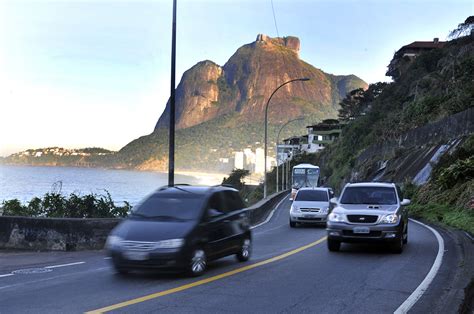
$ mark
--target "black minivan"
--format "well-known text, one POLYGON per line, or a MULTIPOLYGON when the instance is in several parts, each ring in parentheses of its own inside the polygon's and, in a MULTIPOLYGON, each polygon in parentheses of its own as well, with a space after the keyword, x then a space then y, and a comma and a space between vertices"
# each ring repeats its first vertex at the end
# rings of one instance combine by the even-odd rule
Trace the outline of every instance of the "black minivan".
POLYGON ((142 269, 160 269, 183 270, 194 276, 201 275, 206 269, 208 261, 235 254, 239 261, 247 261, 250 257, 252 246, 252 239, 247 210, 237 190, 226 186, 205 187, 177 185, 177 186, 161 188, 143 200, 139 205, 135 207, 127 218, 112 230, 107 239, 106 248, 111 258, 114 267, 120 275, 127 273, 131 270, 142 269))

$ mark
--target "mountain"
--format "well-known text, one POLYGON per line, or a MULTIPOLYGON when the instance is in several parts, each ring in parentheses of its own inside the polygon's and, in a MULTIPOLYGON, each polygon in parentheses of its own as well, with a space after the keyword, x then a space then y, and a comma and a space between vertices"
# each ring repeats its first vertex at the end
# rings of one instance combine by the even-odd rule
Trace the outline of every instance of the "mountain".
MULTIPOLYGON (((265 35, 258 35, 256 41, 239 48, 222 67, 209 60, 200 62, 184 73, 176 91, 176 168, 215 171, 227 171, 219 160, 232 157, 234 152, 249 148, 263 147, 264 118, 265 106, 271 94, 281 84, 293 78, 310 78, 305 82, 293 82, 280 89, 273 97, 269 106, 269 154, 274 155, 273 149, 278 131, 285 122, 297 117, 304 117, 304 120, 292 124, 285 128, 281 138, 306 131, 305 126, 329 118, 336 118, 340 100, 350 91, 357 88, 367 88, 367 83, 354 75, 335 75, 329 74, 299 59, 300 41, 297 37, 271 38, 265 35)), ((167 152, 169 116, 169 101, 152 133, 135 140, 123 147, 115 156, 115 166, 150 170, 167 170, 167 152)))
MULTIPOLYGON (((304 126, 311 125, 324 119, 336 117, 340 100, 350 91, 357 88, 367 88, 367 84, 355 75, 335 75, 329 74, 299 59, 300 41, 297 37, 271 38, 265 35, 258 35, 256 40, 239 48, 223 66, 208 60, 200 62, 185 72, 176 90, 176 168, 182 170, 199 170, 228 172, 232 167, 231 160, 225 165, 220 161, 232 158, 234 152, 249 148, 263 147, 264 121, 265 105, 273 91, 281 84, 291 79, 308 77, 310 81, 290 83, 279 90, 270 101, 268 116, 269 155, 274 156, 274 147, 277 134, 281 126, 286 122, 299 116, 305 119, 288 125, 282 133, 280 139, 307 131, 304 126)), ((169 108, 168 102, 152 133, 141 137, 131 142, 114 154, 82 159, 78 165, 167 171, 169 108)), ((22 163, 20 158, 7 158, 4 163, 22 163)), ((62 162, 54 160, 58 166, 62 162)))
MULTIPOLYGON (((275 94, 269 107, 269 123, 276 123, 298 117, 315 115, 316 120, 337 115, 338 104, 348 91, 361 87, 367 88, 366 83, 354 75, 338 76, 326 73, 305 62, 299 58, 300 40, 296 37, 273 38, 260 34, 255 42, 243 46, 236 51, 224 66, 220 66, 209 60, 200 62, 184 73, 176 91, 176 128, 182 129, 197 125, 223 115, 237 113, 238 121, 253 122, 259 122, 263 121, 266 103, 272 92, 281 84, 291 79, 298 78, 310 78, 308 82, 295 82, 287 85, 275 94)), ((155 127, 155 131, 161 128, 167 128, 169 123, 169 101, 165 110, 155 127)))

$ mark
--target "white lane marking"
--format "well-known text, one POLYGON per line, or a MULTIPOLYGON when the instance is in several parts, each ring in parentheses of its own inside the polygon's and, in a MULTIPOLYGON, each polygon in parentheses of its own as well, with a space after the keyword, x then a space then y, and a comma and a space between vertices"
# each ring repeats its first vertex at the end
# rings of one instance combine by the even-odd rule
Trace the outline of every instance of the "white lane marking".
POLYGON ((9 273, 11 274, 6 274, 0 275, 0 278, 5 277, 13 276, 15 274, 9 273))
POLYGON ((284 197, 274 208, 271 212, 270 214, 265 221, 257 225, 251 227, 251 229, 254 229, 263 225, 269 222, 277 208, 281 205, 282 202, 286 200, 286 197, 284 197))
POLYGON ((104 257, 104 260, 110 260, 112 258, 110 257, 104 257))
POLYGON ((472 241, 474 241, 474 239, 468 232, 464 232, 464 233, 466 236, 467 237, 472 241))
POLYGON ((406 300, 395 310, 394 314, 399 314, 406 313, 410 310, 426 291, 433 280, 437 274, 442 263, 444 252, 444 241, 441 235, 433 228, 416 220, 410 218, 410 220, 430 230, 435 236, 438 242, 438 252, 434 262, 429 272, 425 278, 420 284, 406 300))
POLYGON ((100 271, 107 269, 111 270, 110 269, 110 267, 100 267, 102 268, 91 269, 77 273, 68 273, 56 276, 54 276, 46 278, 41 278, 43 279, 29 281, 17 283, 5 286, 0 286, 0 290, 17 287, 29 285, 38 283, 52 280, 62 278, 73 276, 80 275, 84 273, 88 273, 100 271))
POLYGON ((64 264, 57 265, 47 266, 43 268, 50 269, 51 269, 63 267, 71 266, 83 264, 85 263, 83 260, 82 262, 79 262, 64 264))

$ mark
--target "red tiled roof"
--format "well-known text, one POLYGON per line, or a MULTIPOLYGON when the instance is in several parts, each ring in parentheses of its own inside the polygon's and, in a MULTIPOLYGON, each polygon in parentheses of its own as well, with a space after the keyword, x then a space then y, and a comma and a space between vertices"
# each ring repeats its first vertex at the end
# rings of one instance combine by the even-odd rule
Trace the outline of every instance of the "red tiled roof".
POLYGON ((447 43, 446 42, 442 42, 426 41, 416 41, 408 45, 403 46, 400 50, 406 49, 409 48, 416 48, 427 49, 431 48, 432 49, 445 47, 443 46, 447 43))

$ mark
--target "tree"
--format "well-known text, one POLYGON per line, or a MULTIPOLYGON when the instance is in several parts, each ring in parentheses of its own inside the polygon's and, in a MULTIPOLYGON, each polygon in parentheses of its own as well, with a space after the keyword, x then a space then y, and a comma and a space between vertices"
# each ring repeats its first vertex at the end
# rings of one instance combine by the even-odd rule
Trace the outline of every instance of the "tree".
POLYGON ((474 28, 474 16, 469 16, 464 22, 459 24, 457 28, 450 32, 449 37, 449 38, 454 39, 465 36, 469 36, 474 28))
POLYGON ((361 87, 357 89, 353 90, 347 94, 345 98, 340 102, 340 107, 338 116, 341 121, 349 121, 354 119, 360 115, 361 111, 360 106, 364 91, 361 87))
POLYGON ((232 185, 235 188, 240 191, 244 188, 245 184, 243 180, 243 179, 251 173, 247 170, 241 169, 235 169, 230 173, 229 177, 224 177, 222 184, 232 185))
POLYGON ((341 108, 339 110, 339 119, 342 121, 350 121, 355 119, 360 116, 365 114, 370 108, 372 102, 382 93, 384 89, 388 84, 383 82, 380 82, 369 85, 366 91, 361 88, 356 89, 348 93, 346 97, 342 100, 340 104, 341 108))

